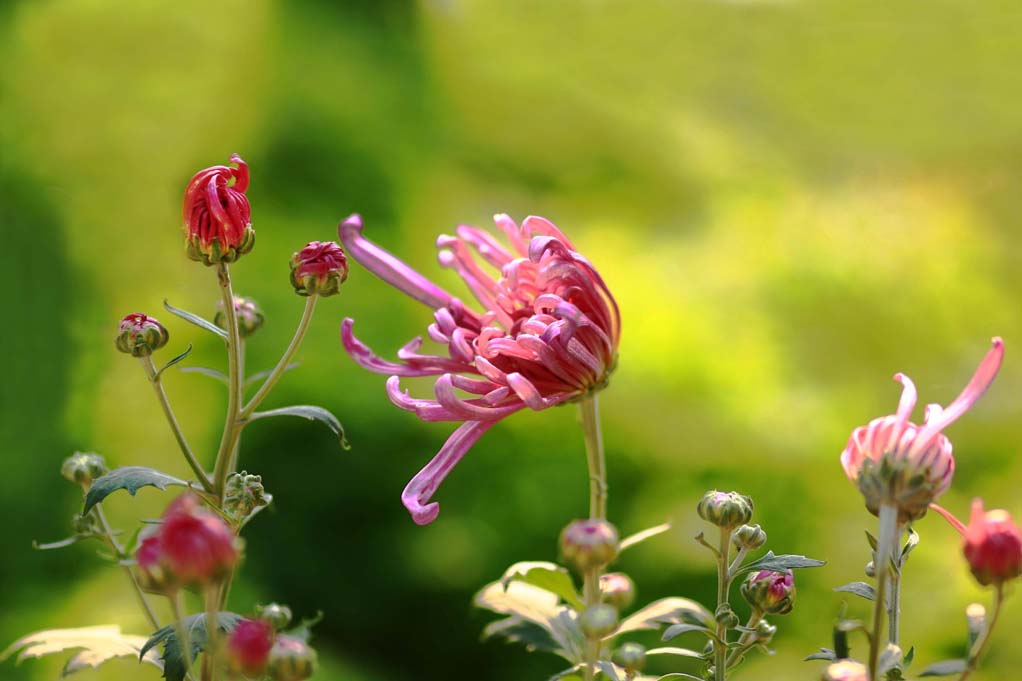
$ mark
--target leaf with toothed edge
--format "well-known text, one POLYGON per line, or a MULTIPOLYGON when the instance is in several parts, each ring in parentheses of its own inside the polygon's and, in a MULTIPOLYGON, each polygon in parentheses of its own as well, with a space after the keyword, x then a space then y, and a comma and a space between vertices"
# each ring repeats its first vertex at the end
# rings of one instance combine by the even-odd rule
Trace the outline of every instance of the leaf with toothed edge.
MULTIPOLYGON (((158 645, 163 645, 164 678, 168 681, 183 681, 187 671, 187 663, 184 658, 181 644, 178 640, 175 624, 170 624, 153 633, 141 648, 140 657, 158 645)), ((185 617, 181 622, 188 634, 192 659, 205 650, 208 640, 205 614, 201 613, 185 617)), ((233 612, 218 612, 217 619, 218 629, 223 633, 229 633, 245 618, 233 612)))
POLYGON ((169 304, 169 301, 165 299, 163 304, 165 309, 179 317, 191 323, 220 337, 226 342, 228 339, 228 333, 213 323, 199 316, 184 310, 176 308, 169 304))
POLYGON ((112 470, 96 479, 93 483, 86 496, 82 516, 86 514, 97 504, 101 502, 110 494, 121 489, 126 489, 133 497, 139 489, 145 486, 152 486, 163 491, 170 485, 190 487, 188 482, 169 475, 148 467, 136 466, 128 466, 112 470))
POLYGON ((312 405, 295 405, 266 411, 253 413, 248 419, 252 421, 277 416, 296 416, 312 420, 317 420, 327 425, 338 438, 342 448, 346 450, 351 449, 350 445, 346 439, 344 429, 339 420, 331 413, 324 408, 312 405))
POLYGON ((118 657, 139 656, 141 660, 162 669, 163 665, 158 655, 154 652, 147 654, 141 651, 146 637, 122 634, 119 625, 102 625, 89 627, 43 630, 23 637, 0 653, 0 663, 19 650, 16 662, 75 649, 79 649, 66 663, 61 674, 62 678, 87 668, 95 669, 107 661, 118 657))

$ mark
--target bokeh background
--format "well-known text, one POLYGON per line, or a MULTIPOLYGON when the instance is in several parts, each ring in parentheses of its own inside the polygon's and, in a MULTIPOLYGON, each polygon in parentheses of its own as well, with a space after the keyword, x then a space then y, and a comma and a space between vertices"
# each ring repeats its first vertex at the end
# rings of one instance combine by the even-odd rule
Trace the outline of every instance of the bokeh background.
MULTIPOLYGON (((432 242, 460 222, 486 225, 494 212, 548 215, 599 266, 620 301, 625 322, 620 365, 602 401, 611 479, 611 516, 626 533, 670 519, 675 530, 627 554, 618 567, 636 577, 643 600, 674 594, 713 599, 714 565, 696 543, 695 501, 709 487, 751 493, 774 549, 826 558, 826 568, 800 573, 798 608, 779 623, 775 658, 755 658, 740 679, 815 679, 820 665, 799 660, 829 642, 831 622, 845 601, 852 615, 867 615, 866 603, 830 590, 858 578, 868 557, 863 532, 874 524, 836 461, 852 427, 894 410, 900 389, 889 378, 900 369, 915 378, 923 401, 950 402, 997 333, 1007 340, 1007 364, 984 401, 950 430, 960 466, 946 505, 963 515, 972 496, 1022 513, 1022 323, 1018 314, 1022 281, 1022 14, 1015 3, 775 1, 329 1, 10 0, 0 5, 0 288, 3 298, 0 496, 0 645, 40 628, 122 622, 129 632, 146 633, 121 574, 103 563, 88 544, 40 554, 29 543, 64 538, 81 499, 57 469, 73 449, 98 450, 114 465, 143 463, 187 475, 138 366, 113 348, 115 321, 132 310, 160 314, 163 299, 209 316, 217 293, 213 272, 183 257, 179 198, 191 173, 239 152, 250 162, 257 247, 234 268, 237 289, 260 300, 270 319, 249 345, 249 367, 271 367, 288 341, 303 305, 287 283, 287 258, 308 240, 334 238, 337 220, 359 211, 371 236, 453 288, 452 275, 436 267, 432 242)), ((520 414, 491 430, 442 487, 439 522, 419 529, 398 502, 403 484, 440 446, 451 428, 421 423, 386 400, 382 377, 359 370, 341 351, 336 332, 343 316, 355 317, 362 337, 385 355, 424 329, 431 315, 355 266, 341 296, 323 301, 294 370, 267 404, 323 403, 345 422, 354 449, 342 453, 327 430, 298 419, 260 422, 245 432, 242 465, 261 474, 278 501, 248 530, 248 558, 230 607, 242 613, 264 600, 287 601, 300 616, 324 611, 315 641, 324 663, 318 679, 538 681, 563 668, 559 660, 478 638, 488 616, 469 607, 473 592, 518 559, 554 559, 557 532, 567 520, 586 514, 587 492, 582 441, 571 408, 520 414)), ((923 542, 906 568, 904 636, 924 663, 963 654, 965 605, 989 597, 971 582, 954 533, 937 517, 918 523, 923 542)), ((203 376, 172 372, 165 381, 195 448, 214 449, 225 400, 221 387, 203 376)), ((1021 663, 1022 600, 1015 594, 980 680, 1013 679, 1021 663)), ((108 511, 122 528, 158 514, 170 496, 149 489, 109 499, 108 511)), ((217 341, 171 317, 171 355, 194 343, 191 363, 223 367, 217 341)), ((55 679, 62 658, 0 666, 3 679, 55 679)), ((156 679, 159 673, 121 660, 81 679, 156 679)))

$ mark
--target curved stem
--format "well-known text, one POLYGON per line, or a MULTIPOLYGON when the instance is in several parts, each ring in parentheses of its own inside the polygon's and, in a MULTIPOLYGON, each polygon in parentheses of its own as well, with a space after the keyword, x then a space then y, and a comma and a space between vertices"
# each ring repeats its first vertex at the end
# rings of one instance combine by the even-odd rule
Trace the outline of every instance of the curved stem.
POLYGON ((228 353, 228 403, 223 434, 217 454, 214 476, 214 492, 222 497, 226 478, 230 472, 230 462, 236 437, 239 430, 239 397, 241 388, 240 365, 240 336, 229 270, 226 264, 220 263, 218 267, 218 278, 228 333, 227 349, 228 353))
POLYGON ((993 629, 995 627, 1002 609, 1004 598, 1004 593, 1003 584, 998 583, 996 586, 993 611, 982 633, 972 646, 969 655, 967 667, 959 678, 959 681, 966 681, 978 668, 979 663, 989 643, 993 629))
POLYGON ((883 503, 879 509, 879 526, 877 542, 876 573, 876 583, 873 625, 870 640, 869 663, 869 679, 878 679, 879 656, 882 645, 882 633, 884 616, 887 611, 887 585, 891 567, 892 547, 898 536, 898 509, 893 504, 883 503))
POLYGON ((247 420, 272 389, 283 374, 300 345, 307 331, 319 296, 312 295, 307 297, 304 310, 292 340, 274 368, 261 385, 256 393, 241 411, 241 421, 247 420))
MULTIPOLYGON (((715 614, 720 613, 722 605, 729 604, 729 595, 731 579, 730 565, 731 529, 722 527, 720 533, 718 564, 718 582, 716 607, 715 614)), ((725 681, 727 668, 727 628, 724 622, 718 620, 716 628, 716 635, 717 639, 714 643, 714 681, 725 681)))
MULTIPOLYGON (((124 564, 123 568, 131 583, 141 606, 148 620, 155 630, 161 628, 159 620, 152 606, 137 580, 133 570, 130 566, 124 564)), ((99 503, 91 510, 99 524, 108 545, 120 559, 127 558, 124 548, 115 537, 102 509, 99 503)))
POLYGON ((188 444, 180 425, 177 420, 154 364, 151 356, 144 356, 139 358, 148 379, 151 384, 181 451, 197 479, 206 491, 213 491, 213 484, 208 475, 199 463, 188 444))
MULTIPOLYGON (((740 662, 744 655, 756 641, 756 634, 751 631, 743 632, 738 642, 739 646, 731 651, 728 656, 725 664, 726 668, 730 669, 740 662)), ((763 618, 763 613, 757 610, 753 610, 744 628, 753 631, 763 618)))
MULTIPOLYGON (((585 442, 590 486, 590 519, 606 519, 607 496, 606 469, 597 395, 593 393, 582 398, 579 404, 579 413, 585 442)), ((586 606, 591 607, 599 604, 601 600, 599 581, 603 569, 595 569, 585 572, 583 592, 586 606)), ((584 672, 586 681, 594 680, 596 667, 600 652, 600 641, 587 641, 585 668, 584 672)))

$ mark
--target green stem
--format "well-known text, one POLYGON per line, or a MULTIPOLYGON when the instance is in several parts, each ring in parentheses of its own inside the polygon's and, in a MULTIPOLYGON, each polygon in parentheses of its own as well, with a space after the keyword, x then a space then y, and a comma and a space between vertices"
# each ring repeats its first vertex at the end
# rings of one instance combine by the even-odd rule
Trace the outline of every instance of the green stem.
POLYGON ((217 606, 219 590, 216 586, 207 589, 203 595, 205 606, 205 619, 208 641, 203 659, 202 674, 202 681, 215 681, 217 669, 216 660, 219 644, 218 640, 219 634, 218 620, 217 616, 218 610, 217 606))
MULTIPOLYGON (((593 393, 583 397, 579 404, 579 413, 585 442, 590 486, 590 519, 606 519, 607 496, 606 469, 597 395, 593 393)), ((596 568, 585 573, 583 590, 586 607, 592 607, 602 602, 599 584, 602 569, 596 568)), ((590 681, 594 679, 601 643, 597 641, 587 641, 585 667, 585 680, 590 681)))
POLYGON ((228 334, 227 346, 228 354, 228 403, 223 434, 217 453, 214 475, 214 492, 222 498, 226 479, 230 472, 230 463, 236 438, 240 430, 239 419, 239 397, 241 389, 240 364, 240 335, 229 270, 225 263, 219 263, 218 268, 218 277, 228 334))
POLYGON ((169 401, 151 356, 144 356, 139 358, 148 379, 151 384, 181 451, 197 479, 206 491, 211 492, 213 488, 213 484, 208 475, 199 463, 188 444, 186 439, 169 401))
POLYGON ((894 540, 895 564, 892 568, 889 576, 890 582, 890 590, 888 616, 888 640, 892 645, 900 646, 901 585, 902 566, 900 558, 900 541, 901 533, 899 527, 894 540))
POLYGON ((967 667, 960 677, 958 681, 966 681, 978 668, 979 663, 989 643, 992 632, 998 620, 1003 605, 1004 597, 1003 584, 999 583, 996 586, 993 611, 982 633, 972 646, 969 655, 967 667))
POLYGON ((169 598, 174 619, 174 627, 178 641, 181 646, 182 655, 185 662, 186 676, 190 676, 190 672, 192 664, 192 649, 190 637, 188 629, 185 625, 183 613, 184 613, 183 594, 183 590, 177 589, 169 598))
POLYGON ((891 565, 892 548, 898 537, 898 509, 894 504, 884 503, 879 508, 879 525, 877 541, 876 572, 876 585, 873 624, 870 640, 869 663, 869 679, 879 679, 878 669, 880 652, 882 647, 882 633, 884 617, 888 610, 886 606, 888 584, 891 565))
POLYGON ((318 298, 316 294, 307 297, 305 307, 297 328, 287 348, 274 368, 261 385, 256 393, 241 411, 241 420, 246 421, 272 389, 286 370, 292 358, 300 346, 309 326, 318 298))
MULTIPOLYGON (((131 582, 133 589, 146 616, 155 631, 161 627, 159 620, 152 606, 137 580, 134 572, 129 565, 124 565, 123 569, 131 582)), ((123 547, 116 539, 101 507, 98 503, 92 511, 100 526, 108 545, 121 560, 128 557, 123 547)))
MULTIPOLYGON (((728 656, 725 664, 726 668, 730 669, 740 662, 744 655, 756 641, 756 634, 750 630, 742 633, 738 641, 739 647, 735 648, 728 656)), ((745 626, 746 629, 753 630, 763 618, 763 613, 755 610, 751 614, 745 626)))
MULTIPOLYGON (((717 598, 715 614, 720 613, 722 606, 729 603, 729 595, 731 579, 730 560, 731 537, 732 529, 721 527, 720 534, 718 565, 718 579, 717 598)), ((725 681, 727 668, 727 628, 724 622, 717 621, 716 634, 717 639, 714 643, 714 681, 725 681)))

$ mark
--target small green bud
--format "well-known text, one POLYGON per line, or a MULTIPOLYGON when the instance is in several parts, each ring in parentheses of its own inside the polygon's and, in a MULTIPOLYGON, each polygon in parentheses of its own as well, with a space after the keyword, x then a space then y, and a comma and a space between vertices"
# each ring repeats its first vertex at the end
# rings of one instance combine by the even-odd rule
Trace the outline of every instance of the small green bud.
POLYGON ((633 674, 642 670, 645 665, 646 659, 646 651, 645 647, 637 643, 631 642, 625 642, 613 653, 613 661, 627 672, 633 674))
POLYGON ((100 529, 97 521, 94 515, 90 513, 84 516, 76 513, 72 517, 72 527, 75 533, 79 535, 90 535, 100 533, 100 529))
POLYGON ((64 461, 61 468, 61 474, 69 481, 80 485, 84 488, 89 488, 94 480, 103 475, 108 471, 103 457, 94 453, 76 452, 64 461))
POLYGON ((599 604, 588 607, 580 616, 580 626, 586 637, 590 639, 601 639, 615 631, 618 624, 618 612, 614 607, 606 604, 599 604))
POLYGON ((263 620, 270 624, 276 631, 282 630, 290 624, 292 617, 292 612, 288 606, 274 603, 263 605, 256 606, 256 613, 259 619, 263 620))
POLYGON ((751 551, 758 549, 766 543, 767 535, 758 524, 754 525, 743 525, 736 530, 732 540, 736 548, 751 551))
POLYGON ((278 635, 270 653, 268 671, 273 681, 303 681, 312 676, 316 669, 317 663, 317 656, 314 650, 301 639, 289 636, 278 635))
POLYGON ((631 605, 635 597, 635 584, 625 573, 609 573, 601 576, 599 582, 600 590, 604 601, 620 610, 626 608, 631 605))
POLYGON ((266 493, 261 481, 261 475, 249 475, 246 471, 230 474, 226 482, 224 496, 224 511, 237 523, 241 523, 259 509, 270 504, 273 498, 271 494, 266 493))
POLYGON ((133 313, 124 317, 119 325, 115 344, 118 350, 136 357, 149 356, 155 351, 165 346, 169 339, 168 331, 159 321, 142 313, 133 313))
POLYGON ((874 578, 876 577, 876 567, 874 561, 869 561, 865 566, 864 571, 867 577, 874 578))
POLYGON ((715 620, 720 624, 729 629, 736 627, 740 621, 736 613, 734 613, 729 604, 723 603, 715 610, 715 620))
POLYGON ((783 571, 762 570, 756 573, 750 574, 741 587, 741 593, 746 600, 755 610, 767 614, 786 614, 792 610, 795 593, 795 589, 792 572, 787 570, 783 571))
POLYGON ((756 640, 761 643, 768 643, 771 641, 777 630, 776 626, 772 625, 764 619, 761 619, 755 628, 755 632, 756 640))
POLYGON ((560 548, 563 559, 581 572, 604 566, 617 556, 619 539, 617 529, 607 521, 600 519, 573 520, 562 532, 560 538, 560 548))
MULTIPOLYGON (((254 300, 248 297, 234 296, 233 303, 239 329, 239 335, 243 338, 249 337, 261 328, 265 319, 262 310, 254 300)), ((217 310, 214 317, 214 323, 223 330, 229 330, 226 312, 222 300, 217 305, 217 310)))
POLYGON ((729 492, 711 491, 706 493, 697 506, 697 510, 701 518, 712 524, 725 529, 732 529, 749 522, 753 512, 753 504, 752 499, 736 492, 729 492))

